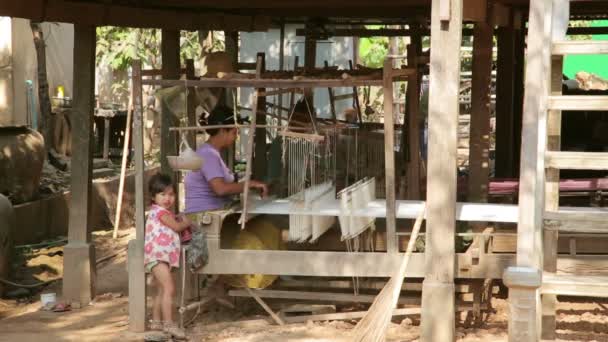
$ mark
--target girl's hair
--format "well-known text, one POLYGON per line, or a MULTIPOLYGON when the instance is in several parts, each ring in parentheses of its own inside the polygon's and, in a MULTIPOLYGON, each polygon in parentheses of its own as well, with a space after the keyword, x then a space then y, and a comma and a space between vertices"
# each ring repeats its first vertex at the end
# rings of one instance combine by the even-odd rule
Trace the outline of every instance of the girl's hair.
MULTIPOLYGON (((211 112, 207 117, 201 116, 198 123, 202 126, 211 125, 222 125, 241 124, 245 121, 237 116, 235 121, 235 116, 232 109, 224 105, 217 105, 211 112)), ((206 133, 213 136, 220 132, 220 130, 229 130, 232 128, 209 128, 211 129, 206 129, 206 133)))
POLYGON ((152 202, 156 194, 164 192, 166 188, 172 186, 172 180, 167 174, 157 173, 150 178, 148 185, 149 194, 152 202))

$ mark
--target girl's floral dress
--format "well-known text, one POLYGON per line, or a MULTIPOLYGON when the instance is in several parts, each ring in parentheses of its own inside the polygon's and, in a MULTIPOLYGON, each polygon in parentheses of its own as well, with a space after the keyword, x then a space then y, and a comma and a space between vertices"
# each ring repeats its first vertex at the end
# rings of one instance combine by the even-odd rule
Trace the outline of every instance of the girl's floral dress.
POLYGON ((153 265, 160 262, 165 262, 171 267, 178 267, 181 247, 179 234, 170 228, 164 225, 159 219, 165 215, 175 216, 172 212, 160 206, 153 204, 150 209, 147 219, 145 233, 144 258, 144 265, 153 265))

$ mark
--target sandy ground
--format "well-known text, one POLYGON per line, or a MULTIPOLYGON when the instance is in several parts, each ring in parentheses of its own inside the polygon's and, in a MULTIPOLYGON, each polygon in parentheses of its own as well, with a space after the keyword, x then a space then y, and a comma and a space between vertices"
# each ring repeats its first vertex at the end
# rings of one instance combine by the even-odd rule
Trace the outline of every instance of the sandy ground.
MULTIPOLYGON (((116 257, 99 265, 98 271, 97 296, 94 302, 81 309, 62 313, 40 311, 41 302, 22 303, 12 300, 0 300, 0 341, 37 342, 88 341, 143 341, 143 335, 128 332, 126 255, 122 253, 116 257)), ((191 341, 245 342, 313 342, 340 342, 352 340, 353 321, 311 322, 280 327, 271 323, 253 300, 239 299, 235 310, 213 305, 201 314, 187 330, 191 341)), ((558 306, 558 341, 608 341, 608 302, 589 299, 576 301, 565 297, 558 306)), ((469 328, 459 325, 457 329, 458 341, 507 341, 507 302, 503 299, 494 298, 493 303, 495 313, 489 316, 482 328, 469 328)), ((418 341, 420 332, 418 317, 412 317, 391 324, 388 333, 388 341, 418 341)), ((98 258, 121 250, 130 238, 129 233, 116 241, 111 240, 111 233, 95 233, 95 240, 98 258)), ((40 268, 40 263, 49 262, 44 272, 39 274, 40 279, 56 277, 61 271, 60 267, 61 255, 59 253, 45 259, 28 260, 28 265, 40 268)), ((44 291, 60 293, 61 283, 55 283, 44 291)))

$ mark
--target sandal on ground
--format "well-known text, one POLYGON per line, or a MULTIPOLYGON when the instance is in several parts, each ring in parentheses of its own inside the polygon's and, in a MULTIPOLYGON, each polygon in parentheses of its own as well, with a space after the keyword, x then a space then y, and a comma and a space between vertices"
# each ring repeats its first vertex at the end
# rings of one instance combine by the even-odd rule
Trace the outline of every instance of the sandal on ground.
POLYGON ((174 338, 180 340, 184 340, 187 338, 184 329, 179 328, 175 323, 169 322, 165 322, 164 327, 164 332, 165 332, 169 334, 174 338))
POLYGON ((158 320, 150 320, 149 323, 149 330, 154 331, 162 331, 164 327, 163 324, 163 322, 158 320))

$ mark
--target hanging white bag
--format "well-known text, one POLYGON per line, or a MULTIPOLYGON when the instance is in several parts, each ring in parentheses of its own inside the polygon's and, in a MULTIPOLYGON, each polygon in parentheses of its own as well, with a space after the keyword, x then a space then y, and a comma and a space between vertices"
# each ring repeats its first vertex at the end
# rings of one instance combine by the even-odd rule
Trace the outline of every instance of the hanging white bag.
POLYGON ((181 170, 183 171, 198 170, 202 167, 203 163, 203 159, 190 147, 186 140, 184 136, 182 136, 179 151, 180 149, 179 156, 167 156, 168 163, 173 170, 177 171, 181 170))

